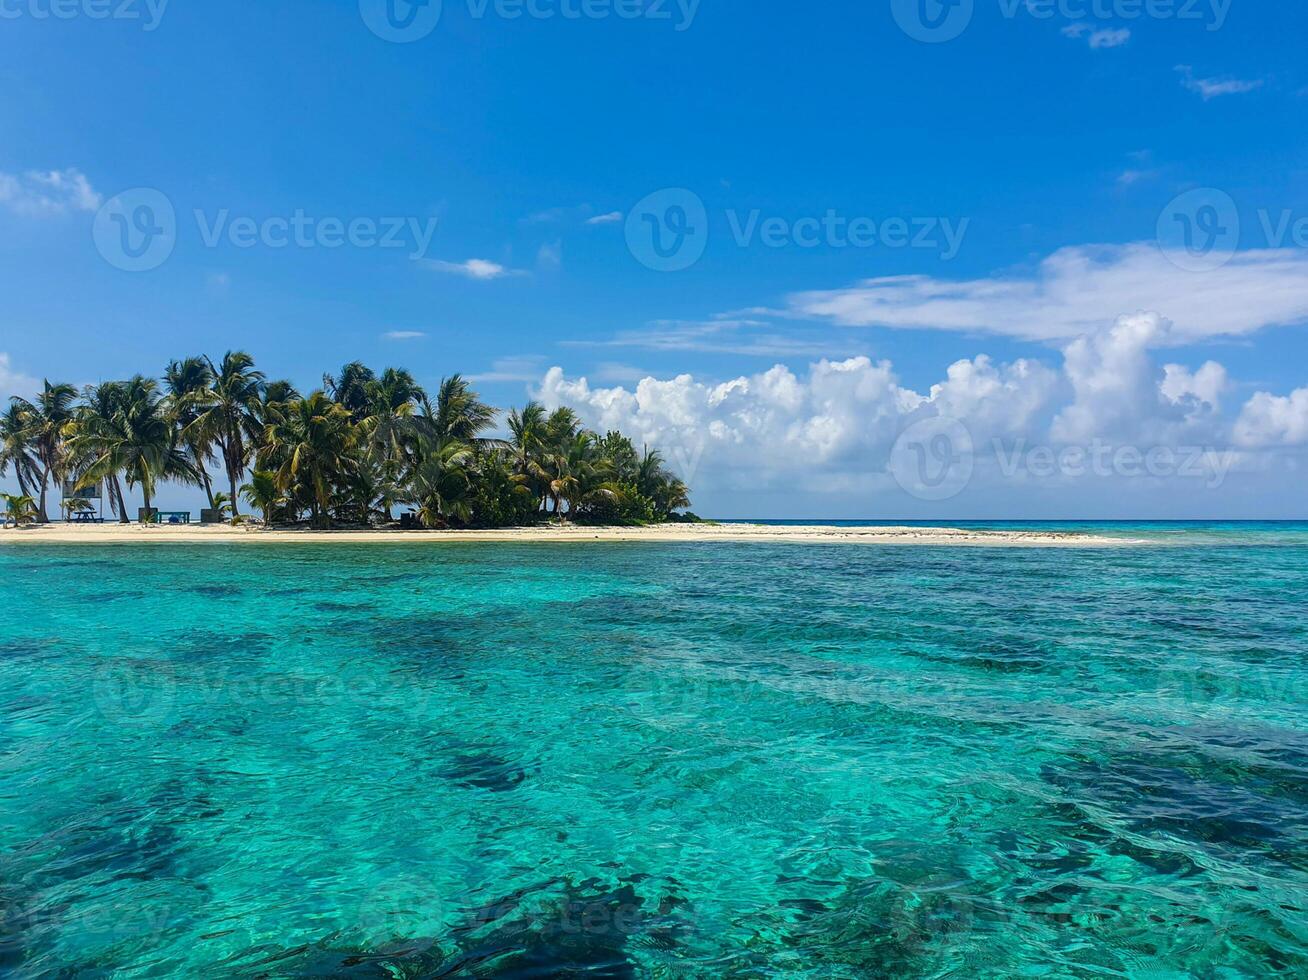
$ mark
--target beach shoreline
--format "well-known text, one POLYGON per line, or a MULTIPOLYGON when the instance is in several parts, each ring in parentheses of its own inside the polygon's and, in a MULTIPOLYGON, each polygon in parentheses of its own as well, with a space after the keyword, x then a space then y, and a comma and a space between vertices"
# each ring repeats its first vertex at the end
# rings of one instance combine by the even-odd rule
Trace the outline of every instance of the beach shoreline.
POLYGON ((1143 544, 1139 541, 1079 533, 1035 530, 970 530, 959 528, 888 526, 853 527, 825 525, 675 524, 641 527, 543 526, 479 530, 352 530, 264 529, 251 526, 208 525, 72 524, 55 523, 18 529, 8 528, 0 532, 0 545, 70 545, 213 544, 361 543, 365 544, 538 543, 608 542, 613 543, 833 543, 940 546, 1109 548, 1143 544))

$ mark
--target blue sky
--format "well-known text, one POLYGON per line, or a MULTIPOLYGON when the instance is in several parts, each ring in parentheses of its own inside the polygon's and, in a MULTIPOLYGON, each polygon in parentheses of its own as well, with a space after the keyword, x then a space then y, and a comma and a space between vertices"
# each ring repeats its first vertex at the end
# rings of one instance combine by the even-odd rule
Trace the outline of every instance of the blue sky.
POLYGON ((703 511, 744 516, 1308 516, 1297 484, 1307 410, 1305 243, 1294 238, 1308 214, 1308 75, 1301 56, 1308 11, 1288 3, 974 0, 958 38, 926 44, 899 26, 917 8, 885 2, 796 5, 718 0, 636 6, 545 0, 515 19, 513 1, 445 0, 430 34, 401 44, 377 36, 374 1, 197 4, 70 0, 54 18, 48 0, 3 0, 0 28, 0 394, 20 392, 43 375, 80 384, 161 368, 171 356, 249 348, 265 371, 307 387, 348 359, 408 366, 427 383, 461 370, 496 404, 522 402, 530 388, 691 457, 703 511), (886 477, 890 446, 918 414, 945 414, 932 391, 954 363, 984 355, 996 373, 985 378, 1027 407, 953 403, 979 447, 1004 442, 1205 446, 1239 454, 1221 488, 1199 491, 1164 476, 1016 480, 979 464, 965 494, 927 501, 886 477), (97 214, 119 193, 140 187, 161 193, 176 211, 175 247, 158 268, 132 273, 107 262, 92 236, 97 214), (705 250, 689 268, 660 272, 641 262, 639 202, 667 188, 683 188, 704 206, 705 250), (1158 228, 1180 229, 1169 207, 1195 187, 1221 192, 1215 210, 1182 204, 1226 233, 1232 207, 1241 231, 1220 266, 1165 261, 1158 228), (282 219, 403 224, 402 246, 274 247, 282 219), (894 370, 875 398, 859 387, 834 409, 813 364, 861 357, 894 370), (811 228, 827 217, 877 228, 864 248, 811 228), (1048 367, 1047 385, 1027 398, 1008 366, 1029 362, 1048 367), (782 364, 800 393, 769 401, 762 376, 782 364), (638 382, 689 376, 694 383, 637 398, 638 382), (824 478, 797 486, 786 461, 807 460, 824 478), (1112 333, 1116 316, 1157 314, 1152 326, 1112 333), (752 391, 739 405, 714 390, 740 377, 752 391), (884 424, 862 424, 882 396, 898 406, 884 424), (1165 368, 1196 374, 1210 361, 1224 373, 1202 385, 1165 368), (1080 339, 1094 361, 1078 373, 1067 352, 1080 339), (238 248, 234 221, 254 225, 254 245, 238 248), (420 257, 412 230, 436 227, 420 257), (1099 382, 1137 372, 1115 395, 1099 382), (690 434, 721 422, 705 448, 690 434), (898 241, 897 218, 922 247, 898 241))

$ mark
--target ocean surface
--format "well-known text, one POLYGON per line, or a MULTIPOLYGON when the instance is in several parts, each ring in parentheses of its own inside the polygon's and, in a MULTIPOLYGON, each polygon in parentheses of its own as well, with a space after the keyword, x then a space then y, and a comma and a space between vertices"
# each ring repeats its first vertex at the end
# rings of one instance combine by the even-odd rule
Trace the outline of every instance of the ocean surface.
POLYGON ((1236 977, 1308 975, 1308 525, 1093 525, 1150 544, 1104 550, 785 544, 260 545, 0 547, 0 975, 86 977, 1236 977))

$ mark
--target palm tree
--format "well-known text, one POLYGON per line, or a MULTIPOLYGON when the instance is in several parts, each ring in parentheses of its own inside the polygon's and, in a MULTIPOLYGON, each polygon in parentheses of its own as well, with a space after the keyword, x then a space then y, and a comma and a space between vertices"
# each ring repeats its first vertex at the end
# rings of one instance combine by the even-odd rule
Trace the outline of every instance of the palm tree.
POLYGON ((568 516, 575 516, 584 508, 601 500, 620 500, 623 493, 621 487, 610 479, 612 472, 611 463, 598 451, 599 443, 593 432, 581 431, 551 459, 552 477, 549 484, 550 493, 555 501, 555 514, 561 517, 559 500, 568 502, 568 516))
POLYGON ((225 520, 232 510, 232 499, 226 492, 219 492, 213 495, 211 510, 216 511, 219 520, 225 520))
POLYGON ((494 424, 496 412, 490 405, 483 403, 461 375, 456 374, 441 382, 434 405, 424 400, 424 428, 429 437, 437 441, 454 440, 471 445, 486 442, 481 437, 481 433, 494 424))
POLYGON ((425 443, 422 448, 420 461, 414 471, 405 500, 417 506, 419 518, 425 527, 434 528, 447 526, 451 520, 465 524, 472 516, 471 502, 472 488, 468 466, 473 457, 473 448, 466 443, 456 440, 438 440, 425 443))
POLYGON ((257 469, 251 473, 251 480, 241 488, 242 495, 251 506, 261 512, 265 528, 271 525, 272 513, 286 502, 286 497, 277 483, 277 474, 257 469))
POLYGON ((339 375, 334 377, 330 374, 323 375, 324 388, 336 402, 344 407, 349 411, 354 422, 360 422, 367 415, 371 402, 370 387, 375 380, 375 373, 362 363, 356 361, 344 365, 339 375))
POLYGON ((211 509, 215 509, 215 497, 207 466, 214 461, 214 435, 192 425, 198 414, 197 407, 212 384, 213 376, 209 363, 202 356, 171 361, 165 371, 164 381, 175 423, 181 429, 183 446, 200 479, 211 509))
MULTIPOLYGON (((417 429, 415 418, 419 404, 426 400, 426 394, 407 370, 387 368, 380 378, 367 383, 366 389, 368 404, 365 417, 360 421, 360 429, 370 454, 380 469, 380 484, 397 483, 410 460, 417 429)), ((385 495, 383 501, 383 516, 386 521, 391 521, 391 495, 385 495)))
POLYGON ((37 464, 37 476, 36 485, 39 490, 37 518, 40 523, 48 523, 47 498, 50 481, 62 479, 65 467, 64 429, 73 418, 73 408, 77 393, 75 388, 68 384, 52 384, 46 379, 34 402, 14 396, 11 400, 26 420, 25 438, 29 443, 37 464))
POLYGON ((24 524, 33 522, 37 515, 36 501, 32 496, 27 494, 13 495, 5 493, 0 493, 0 500, 4 501, 6 508, 5 520, 3 526, 7 528, 12 524, 16 529, 24 524))
POLYGON ((170 412, 156 381, 138 375, 123 385, 121 401, 113 415, 106 419, 96 415, 83 415, 71 429, 70 449, 86 461, 78 484, 86 485, 109 478, 122 470, 130 487, 140 487, 146 514, 151 511, 154 494, 160 480, 175 479, 198 484, 199 477, 181 444, 170 412))
POLYGON ((654 503, 656 514, 661 520, 666 520, 673 511, 690 506, 689 490, 685 483, 671 475, 666 469, 662 455, 656 450, 646 448, 637 468, 634 481, 637 491, 654 503))
POLYGON ((70 521, 73 512, 84 512, 92 509, 92 504, 90 500, 85 498, 72 496, 66 496, 60 501, 60 506, 63 513, 65 522, 70 521))
POLYGON ((330 400, 323 391, 315 391, 306 398, 286 404, 276 411, 264 434, 266 458, 279 461, 276 478, 277 485, 284 492, 302 491, 311 508, 311 521, 314 526, 329 526, 333 490, 356 464, 351 455, 358 437, 347 408, 330 400))
POLYGON ((14 469, 21 496, 28 496, 39 480, 39 466, 30 437, 31 425, 29 416, 17 401, 12 401, 0 419, 0 477, 5 476, 10 466, 14 469))
POLYGON ((479 525, 496 526, 516 526, 530 521, 539 510, 540 497, 530 486, 530 478, 518 471, 516 458, 510 450, 498 448, 476 450, 471 465, 474 504, 472 517, 479 525))
MULTIPOLYGON (((75 436, 91 427, 111 427, 120 413, 125 396, 126 386, 120 382, 107 382, 89 387, 83 390, 82 403, 76 410, 76 417, 66 433, 69 450, 73 457, 71 469, 75 473, 84 474, 94 449, 84 441, 78 441, 75 436)), ((120 523, 128 523, 129 519, 118 475, 124 469, 120 459, 119 465, 110 470, 105 466, 104 488, 108 496, 110 510, 118 516, 120 523)), ((79 490, 91 484, 79 477, 76 484, 79 490)))
POLYGON ((233 518, 237 517, 236 496, 261 426, 265 407, 259 398, 265 381, 263 373, 254 369, 253 357, 242 351, 229 351, 218 365, 206 358, 211 377, 208 387, 189 396, 189 408, 195 410, 194 418, 183 431, 183 439, 188 442, 194 440, 216 446, 223 460, 233 506, 233 518))

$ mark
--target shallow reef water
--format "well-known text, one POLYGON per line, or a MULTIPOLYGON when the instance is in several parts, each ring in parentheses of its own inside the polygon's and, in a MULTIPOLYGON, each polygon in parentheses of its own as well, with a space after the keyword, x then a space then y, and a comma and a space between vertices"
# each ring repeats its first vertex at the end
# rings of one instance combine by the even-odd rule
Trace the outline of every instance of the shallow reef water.
POLYGON ((798 544, 491 544, 0 548, 7 612, 0 620, 0 975, 164 977, 1130 977, 1308 976, 1308 535, 1228 525, 1156 535, 1162 543, 1111 549, 964 549, 798 544))

